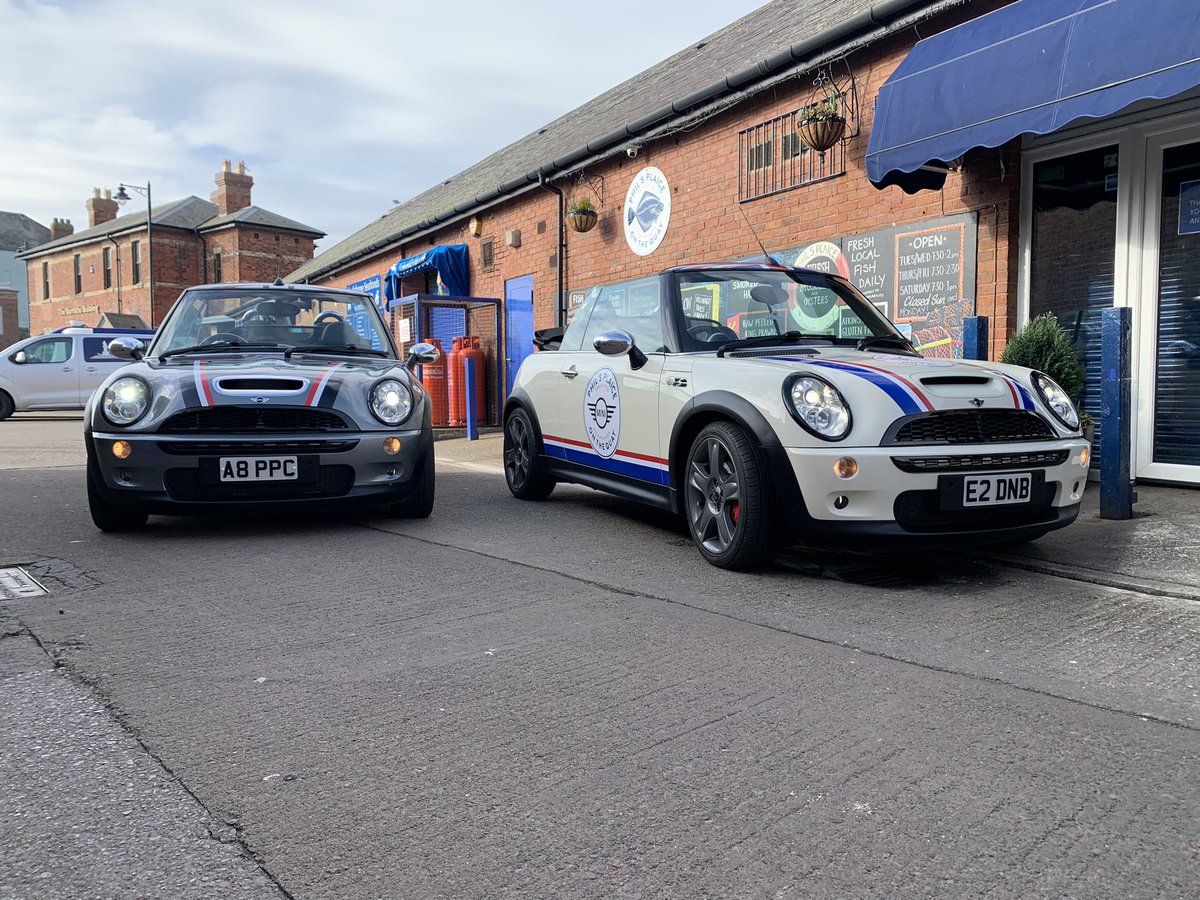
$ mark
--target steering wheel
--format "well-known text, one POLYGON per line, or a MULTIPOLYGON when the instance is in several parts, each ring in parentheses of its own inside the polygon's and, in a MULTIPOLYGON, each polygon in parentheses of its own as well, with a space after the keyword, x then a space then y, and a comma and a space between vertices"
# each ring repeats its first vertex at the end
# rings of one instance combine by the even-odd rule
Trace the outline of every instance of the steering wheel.
POLYGON ((328 320, 340 322, 344 323, 344 317, 339 313, 332 311, 326 311, 319 314, 314 320, 314 324, 321 324, 328 320))
POLYGON ((703 342, 712 342, 716 339, 725 340, 738 340, 738 335, 734 331, 717 321, 688 317, 686 329, 689 335, 703 342))
POLYGON ((234 345, 246 344, 248 342, 242 337, 232 333, 221 333, 219 332, 209 336, 200 342, 200 346, 207 346, 219 343, 234 345))

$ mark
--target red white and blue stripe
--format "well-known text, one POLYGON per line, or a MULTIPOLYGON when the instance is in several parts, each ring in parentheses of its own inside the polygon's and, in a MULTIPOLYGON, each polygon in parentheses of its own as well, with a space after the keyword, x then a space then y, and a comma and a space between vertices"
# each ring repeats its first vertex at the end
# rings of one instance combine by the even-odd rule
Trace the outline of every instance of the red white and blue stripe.
POLYGON ((553 435, 543 434, 543 444, 547 456, 659 485, 669 485, 669 465, 667 460, 654 456, 618 449, 612 457, 606 458, 600 455, 589 443, 553 435))

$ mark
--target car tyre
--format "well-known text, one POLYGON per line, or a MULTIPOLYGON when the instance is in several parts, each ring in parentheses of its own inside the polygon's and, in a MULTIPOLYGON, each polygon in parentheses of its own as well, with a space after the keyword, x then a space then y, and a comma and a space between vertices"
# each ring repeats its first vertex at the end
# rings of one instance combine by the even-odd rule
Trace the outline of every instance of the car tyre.
POLYGON ((705 426, 694 439, 686 459, 684 478, 684 512, 693 540, 706 560, 717 567, 743 571, 760 567, 775 550, 775 532, 772 512, 758 452, 741 428, 732 422, 720 421, 705 426))
POLYGON ((10 417, 15 410, 15 404, 11 396, 4 391, 0 391, 0 421, 4 420, 10 417))
POLYGON ((100 476, 94 463, 87 465, 87 494, 89 510, 93 523, 98 529, 107 533, 134 531, 143 528, 147 522, 149 515, 115 507, 104 498, 98 484, 100 476))
POLYGON ((516 407, 506 420, 504 432, 503 462, 506 481, 513 496, 521 500, 540 501, 549 497, 558 482, 547 470, 546 463, 539 450, 536 434, 530 414, 523 407, 516 407))
POLYGON ((413 480, 413 491, 408 500, 392 505, 390 511, 392 516, 406 519, 428 518, 433 510, 435 498, 435 456, 432 444, 426 453, 420 472, 413 480))

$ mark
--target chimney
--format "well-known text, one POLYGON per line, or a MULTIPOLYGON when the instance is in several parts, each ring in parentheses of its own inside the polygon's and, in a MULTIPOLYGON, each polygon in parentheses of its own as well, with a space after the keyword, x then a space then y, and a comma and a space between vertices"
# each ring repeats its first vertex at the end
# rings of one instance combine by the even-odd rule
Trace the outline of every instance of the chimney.
POLYGON ((50 228, 50 240, 53 241, 74 234, 74 228, 70 220, 55 218, 52 222, 50 228))
POLYGON ((111 190, 105 190, 102 197, 100 188, 94 188, 92 197, 86 203, 88 214, 89 227, 94 227, 117 218, 118 204, 116 200, 112 199, 111 190))
POLYGON ((210 197, 218 206, 220 215, 224 215, 251 206, 251 191, 253 184, 253 178, 247 174, 244 162, 238 162, 236 172, 234 171, 230 160, 224 160, 222 170, 215 175, 217 189, 210 197))

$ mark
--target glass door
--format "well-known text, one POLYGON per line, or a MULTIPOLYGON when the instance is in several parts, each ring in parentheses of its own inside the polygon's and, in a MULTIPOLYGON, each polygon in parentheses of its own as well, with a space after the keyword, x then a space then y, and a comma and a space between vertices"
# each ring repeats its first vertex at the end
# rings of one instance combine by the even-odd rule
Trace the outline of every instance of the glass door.
POLYGON ((1137 477, 1200 482, 1200 127, 1148 138, 1146 152, 1144 235, 1145 239, 1142 275, 1139 362, 1135 375, 1139 414, 1136 469, 1137 477))

